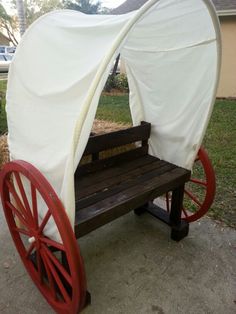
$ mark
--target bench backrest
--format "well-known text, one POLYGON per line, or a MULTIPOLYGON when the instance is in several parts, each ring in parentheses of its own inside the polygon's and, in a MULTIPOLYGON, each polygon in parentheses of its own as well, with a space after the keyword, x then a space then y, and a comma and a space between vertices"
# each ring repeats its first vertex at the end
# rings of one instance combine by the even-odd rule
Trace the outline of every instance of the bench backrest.
POLYGON ((87 155, 101 152, 102 151, 140 141, 142 141, 142 146, 148 144, 148 140, 150 136, 151 124, 146 122, 141 122, 141 126, 132 127, 122 130, 106 133, 106 134, 90 136, 86 147, 83 155, 87 155))
POLYGON ((137 158, 139 155, 142 156, 148 153, 148 140, 150 136, 151 128, 151 124, 143 121, 142 120, 141 125, 121 130, 99 135, 91 135, 86 146, 83 156, 91 155, 93 157, 85 164, 80 164, 75 174, 78 175, 98 170, 111 165, 119 161, 126 160, 132 160, 132 158, 137 158), (114 153, 105 153, 110 150, 114 153))

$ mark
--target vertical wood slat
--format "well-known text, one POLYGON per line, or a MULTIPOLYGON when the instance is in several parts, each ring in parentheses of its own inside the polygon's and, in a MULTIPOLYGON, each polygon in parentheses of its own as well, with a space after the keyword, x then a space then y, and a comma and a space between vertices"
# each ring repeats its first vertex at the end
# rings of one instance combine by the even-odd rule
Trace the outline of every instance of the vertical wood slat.
MULTIPOLYGON (((142 145, 143 147, 148 145, 148 141, 150 136, 150 131, 151 131, 150 129, 148 138, 142 140, 142 145)), ((147 122, 141 121, 141 125, 145 125, 146 123, 147 122)))
POLYGON ((99 152, 95 152, 97 153, 93 153, 92 156, 92 160, 93 162, 97 160, 99 160, 99 152))

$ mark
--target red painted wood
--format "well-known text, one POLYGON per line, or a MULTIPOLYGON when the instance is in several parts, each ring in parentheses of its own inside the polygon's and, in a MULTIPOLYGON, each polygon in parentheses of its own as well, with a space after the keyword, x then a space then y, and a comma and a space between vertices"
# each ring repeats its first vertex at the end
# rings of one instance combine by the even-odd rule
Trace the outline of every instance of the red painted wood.
POLYGON ((200 207, 202 206, 202 204, 195 195, 186 189, 185 189, 184 193, 196 204, 200 207))
MULTIPOLYGON (((201 186, 204 191, 204 195, 202 199, 195 192, 195 194, 186 187, 185 189, 185 193, 184 197, 185 199, 189 198, 194 204, 195 202, 196 207, 194 212, 189 211, 186 207, 182 209, 182 218, 188 222, 192 222, 197 220, 207 213, 213 202, 215 195, 216 186, 216 182, 214 170, 210 160, 206 152, 203 147, 201 147, 195 160, 195 164, 198 161, 203 169, 205 178, 203 180, 198 178, 192 177, 190 178, 191 185, 197 185, 201 186)), ((166 196, 166 203, 171 202, 170 192, 166 196)), ((167 205, 167 212, 169 207, 167 205)), ((194 165, 193 168, 194 170, 194 165)))
POLYGON ((207 213, 207 212, 211 206, 214 200, 216 188, 216 181, 215 176, 214 169, 208 156, 206 151, 205 151, 203 147, 202 146, 199 150, 196 160, 196 161, 200 162, 205 174, 205 180, 203 181, 196 178, 191 177, 190 181, 194 184, 199 185, 205 188, 204 193, 204 198, 205 199, 201 200, 198 199, 198 195, 194 195, 194 194, 186 190, 185 193, 185 197, 189 197, 198 205, 198 209, 193 213, 186 210, 188 209, 183 210, 184 218, 187 222, 192 222, 197 220, 207 213))
POLYGON ((28 163, 23 161, 16 161, 6 164, 1 172, 0 181, 0 191, 5 215, 14 243, 29 274, 36 285, 47 301, 57 313, 64 314, 74 314, 79 312, 85 305, 86 293, 86 281, 83 263, 73 230, 61 202, 52 187, 44 177, 35 167, 28 163), (53 218, 58 229, 62 241, 60 243, 48 238, 44 234, 44 229, 47 223, 50 218, 53 218), (37 195, 40 195, 48 209, 44 217, 39 218, 38 214, 37 195), (28 180, 31 192, 31 195, 27 197, 24 185, 25 180, 28 180), (65 267, 61 257, 62 253, 66 256, 68 267, 65 267), (15 217, 16 216, 22 225, 18 227, 15 217), (17 190, 13 183, 13 182, 17 185, 17 190), (14 175, 15 180, 12 180, 14 175))

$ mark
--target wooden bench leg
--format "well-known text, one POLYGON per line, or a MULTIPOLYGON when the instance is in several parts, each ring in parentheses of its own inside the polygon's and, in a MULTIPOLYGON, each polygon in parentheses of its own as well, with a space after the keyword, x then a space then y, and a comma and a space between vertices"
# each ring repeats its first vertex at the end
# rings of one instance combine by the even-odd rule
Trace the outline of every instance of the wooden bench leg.
POLYGON ((147 209, 149 205, 149 203, 147 203, 142 206, 135 209, 134 208, 134 213, 138 216, 142 215, 143 213, 147 212, 147 209))
POLYGON ((187 221, 181 220, 181 214, 183 205, 184 189, 184 185, 182 185, 176 189, 172 191, 172 195, 171 210, 169 220, 170 218, 171 234, 171 239, 176 240, 174 241, 179 241, 188 235, 189 229, 189 225, 187 221))
POLYGON ((90 305, 91 305, 91 295, 88 290, 87 292, 86 290, 86 297, 85 306, 83 307, 86 307, 90 305))

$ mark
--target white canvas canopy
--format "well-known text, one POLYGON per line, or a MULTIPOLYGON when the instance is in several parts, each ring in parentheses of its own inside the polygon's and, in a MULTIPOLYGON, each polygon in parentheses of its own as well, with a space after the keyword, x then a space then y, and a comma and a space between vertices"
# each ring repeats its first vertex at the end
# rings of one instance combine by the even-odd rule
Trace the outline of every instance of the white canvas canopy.
MULTIPOLYGON (((150 142, 150 153, 160 158, 190 169, 204 135, 210 116, 215 97, 219 74, 220 62, 220 35, 218 22, 213 6, 209 0, 150 0, 137 11, 118 16, 108 15, 87 15, 69 10, 52 12, 38 19, 28 30, 20 42, 10 69, 7 96, 7 112, 9 132, 9 147, 12 160, 23 159, 33 164, 44 174, 61 198, 73 227, 75 210, 74 191, 74 172, 80 160, 86 145, 94 119, 100 95, 116 56, 120 53, 126 67, 130 90, 130 106, 134 126, 144 120, 150 122, 152 126, 150 142)), ((53 226, 48 226, 47 233, 53 238, 53 226)))

